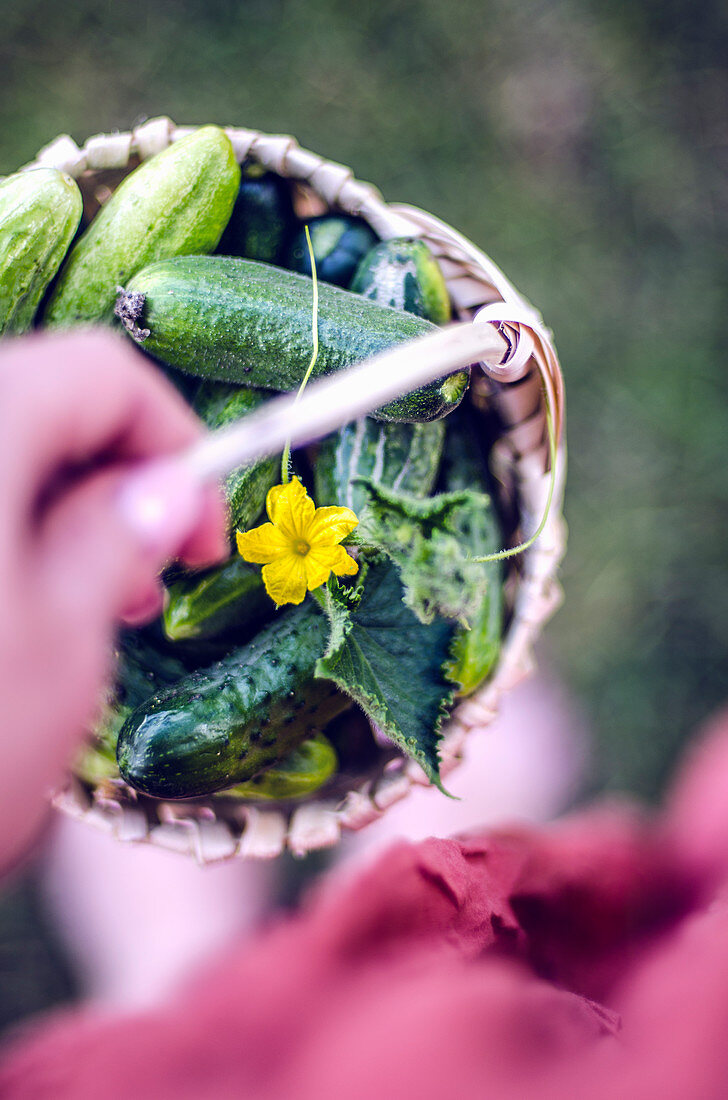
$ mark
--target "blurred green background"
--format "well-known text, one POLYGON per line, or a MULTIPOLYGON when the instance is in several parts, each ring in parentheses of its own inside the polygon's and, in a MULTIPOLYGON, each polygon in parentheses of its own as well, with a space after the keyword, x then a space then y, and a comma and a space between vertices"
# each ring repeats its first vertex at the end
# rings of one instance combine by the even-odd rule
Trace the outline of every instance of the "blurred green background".
POLYGON ((294 134, 303 145, 351 166, 358 177, 376 182, 387 198, 418 204, 445 219, 485 249, 542 311, 555 336, 567 380, 570 465, 566 508, 571 540, 563 574, 567 602, 547 631, 545 652, 580 701, 598 737, 592 788, 625 788, 651 798, 658 793, 683 739, 727 696, 728 592, 721 535, 728 527, 728 374, 725 369, 727 264, 728 8, 717 0, 643 0, 638 6, 609 0, 376 0, 354 7, 342 0, 170 0, 154 3, 3 1, 0 43, 0 173, 17 168, 60 132, 82 141, 92 133, 128 127, 146 116, 168 114, 180 123, 214 121, 294 134))

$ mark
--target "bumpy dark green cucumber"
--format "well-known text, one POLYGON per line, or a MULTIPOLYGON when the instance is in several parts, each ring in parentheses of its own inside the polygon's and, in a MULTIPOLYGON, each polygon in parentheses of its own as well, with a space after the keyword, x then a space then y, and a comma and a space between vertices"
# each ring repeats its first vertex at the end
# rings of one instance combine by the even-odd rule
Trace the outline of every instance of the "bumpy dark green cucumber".
POLYGON ((145 794, 171 799, 205 795, 250 778, 285 757, 294 747, 320 730, 351 703, 330 681, 313 679, 315 664, 327 646, 328 620, 310 603, 282 612, 252 641, 209 668, 199 671, 156 695, 132 713, 120 731, 117 754, 121 775, 129 784, 145 794))
POLYGON ((30 328, 41 299, 60 266, 78 226, 82 211, 82 198, 76 183, 66 174, 51 168, 40 168, 15 174, 0 182, 0 333, 21 333, 30 328))
POLYGON ((136 271, 154 261, 175 255, 208 252, 215 248, 230 216, 241 176, 230 141, 220 128, 206 125, 140 165, 123 181, 74 246, 62 270, 45 313, 45 324, 52 326, 111 320, 119 285, 125 285, 136 271))
POLYGON ((303 742, 279 763, 267 769, 245 783, 238 784, 222 792, 221 797, 234 797, 249 800, 281 801, 302 798, 315 792, 336 772, 338 765, 337 754, 332 744, 322 733, 303 742))
MULTIPOLYGON (((280 458, 275 456, 235 468, 226 478, 224 488, 232 530, 239 528, 243 530, 249 528, 258 517, 263 509, 267 492, 280 476, 280 458)), ((238 420, 261 405, 270 396, 265 392, 236 385, 214 382, 202 382, 192 403, 195 411, 210 429, 215 429, 238 420)))
MULTIPOLYGON (((137 273, 116 307, 128 331, 149 353, 170 365, 199 376, 281 391, 297 389, 311 357, 312 283, 307 277, 253 261, 217 256, 187 256, 156 263, 137 273)), ((339 288, 320 283, 318 316, 319 354, 312 376, 317 377, 345 368, 376 353, 437 331, 429 321, 383 306, 339 288)), ((467 386, 468 372, 459 371, 381 407, 375 414, 379 420, 430 421, 445 415, 458 405, 467 386)))
MULTIPOLYGON (((424 496, 432 490, 438 472, 445 428, 442 421, 426 424, 380 424, 366 416, 341 428, 321 444, 316 464, 316 498, 319 504, 344 504, 359 514, 369 500, 366 489, 355 481, 357 477, 366 477, 385 487, 424 496)), ((421 241, 383 241, 369 252, 360 265, 351 289, 383 305, 410 312, 434 322, 446 322, 450 316, 449 296, 439 266, 421 241)))
POLYGON ((290 238, 297 223, 293 207, 290 183, 274 173, 266 172, 259 164, 243 165, 241 182, 231 217, 217 249, 219 254, 242 257, 273 264, 282 262, 290 238))
POLYGON ((398 489, 424 497, 432 490, 437 476, 445 432, 445 421, 415 424, 379 423, 367 416, 346 425, 321 443, 315 465, 315 500, 320 505, 339 505, 349 507, 359 515, 370 499, 366 489, 356 478, 366 477, 387 488, 398 489))
POLYGON ((113 678, 93 733, 93 738, 78 754, 73 766, 74 773, 92 786, 106 779, 117 778, 119 773, 116 758, 116 748, 119 731, 132 711, 156 692, 188 675, 188 668, 181 660, 153 645, 141 632, 129 631, 122 635, 115 649, 113 678))
MULTIPOLYGON (((322 215, 307 220, 318 277, 322 281, 343 287, 348 286, 361 260, 377 241, 377 235, 363 219, 346 215, 322 215)), ((293 270, 306 275, 312 274, 309 250, 303 226, 291 241, 287 265, 293 270)))
MULTIPOLYGON (((473 607, 469 619, 469 629, 458 627, 452 646, 448 676, 461 685, 459 694, 471 694, 488 676, 498 660, 502 643, 504 611, 502 562, 482 563, 483 585, 481 598, 473 607)), ((470 489, 485 493, 489 491, 488 480, 471 422, 464 414, 448 424, 443 457, 442 488, 446 491, 470 489)), ((473 557, 495 553, 502 548, 502 537, 495 513, 492 509, 479 515, 477 524, 467 533, 467 548, 473 557)))
POLYGON ((264 589, 260 568, 249 565, 236 553, 228 562, 204 573, 184 576, 167 586, 163 617, 165 633, 172 641, 194 638, 212 638, 249 624, 251 630, 273 607, 264 589))
POLYGON ((363 258, 357 269, 350 286, 351 290, 377 302, 427 318, 437 324, 445 324, 450 320, 452 311, 448 290, 440 266, 424 242, 416 239, 398 238, 380 242, 363 258))

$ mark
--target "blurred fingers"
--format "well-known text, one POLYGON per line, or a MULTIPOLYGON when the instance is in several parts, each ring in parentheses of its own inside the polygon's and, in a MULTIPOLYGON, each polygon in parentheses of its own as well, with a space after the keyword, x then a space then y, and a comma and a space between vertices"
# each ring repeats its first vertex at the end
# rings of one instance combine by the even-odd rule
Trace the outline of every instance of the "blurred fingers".
POLYGON ((132 462, 174 453, 196 440, 203 428, 172 386, 133 349, 112 333, 91 329, 67 333, 37 335, 9 342, 0 356, 0 412, 3 430, 0 434, 0 457, 4 472, 4 488, 10 512, 21 530, 31 522, 37 503, 53 497, 58 485, 88 469, 122 461, 132 462))

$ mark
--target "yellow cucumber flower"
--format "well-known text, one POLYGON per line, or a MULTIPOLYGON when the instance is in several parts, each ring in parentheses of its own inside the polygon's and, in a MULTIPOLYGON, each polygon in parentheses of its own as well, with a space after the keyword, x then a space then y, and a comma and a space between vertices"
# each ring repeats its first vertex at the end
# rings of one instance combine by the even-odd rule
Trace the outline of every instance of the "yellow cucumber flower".
POLYGON ((353 510, 343 507, 316 507, 298 478, 293 477, 287 484, 272 487, 267 495, 266 508, 270 521, 247 532, 236 532, 238 551, 246 561, 263 565, 262 576, 267 593, 278 606, 287 603, 300 604, 308 590, 312 591, 326 582, 332 572, 337 575, 355 575, 359 566, 340 543, 359 522, 353 510))

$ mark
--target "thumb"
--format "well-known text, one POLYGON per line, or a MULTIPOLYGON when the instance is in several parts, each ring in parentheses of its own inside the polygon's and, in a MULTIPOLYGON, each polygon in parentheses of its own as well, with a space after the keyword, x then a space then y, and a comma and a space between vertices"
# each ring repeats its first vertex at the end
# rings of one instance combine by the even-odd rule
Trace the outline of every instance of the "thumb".
POLYGON ((206 510, 205 491, 162 464, 137 475, 124 466, 113 467, 88 476, 67 490, 51 507, 42 525, 38 548, 42 569, 54 606, 75 623, 83 615, 88 625, 100 618, 105 623, 116 621, 129 607, 139 607, 149 602, 163 564, 182 551, 206 510))

